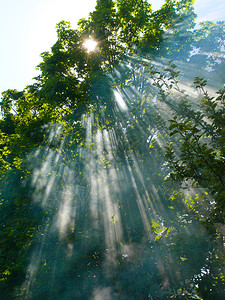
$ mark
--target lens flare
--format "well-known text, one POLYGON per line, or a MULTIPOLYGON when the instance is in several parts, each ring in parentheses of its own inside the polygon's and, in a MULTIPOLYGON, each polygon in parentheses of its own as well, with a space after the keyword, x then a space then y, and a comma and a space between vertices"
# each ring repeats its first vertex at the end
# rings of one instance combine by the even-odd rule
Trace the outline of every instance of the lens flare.
POLYGON ((97 46, 97 43, 94 39, 90 38, 86 40, 85 40, 84 44, 83 44, 85 48, 86 48, 88 52, 91 52, 95 50, 97 46))

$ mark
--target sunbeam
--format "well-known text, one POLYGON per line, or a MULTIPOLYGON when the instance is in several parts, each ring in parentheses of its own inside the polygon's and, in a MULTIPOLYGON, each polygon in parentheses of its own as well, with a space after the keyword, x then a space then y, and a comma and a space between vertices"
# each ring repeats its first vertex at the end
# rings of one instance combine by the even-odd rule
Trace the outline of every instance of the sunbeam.
MULTIPOLYGON (((142 281, 148 272, 151 264, 156 264, 156 270, 152 273, 162 278, 162 286, 164 290, 178 281, 183 281, 183 272, 177 261, 185 262, 191 265, 188 255, 182 252, 179 257, 166 249, 169 244, 171 248, 182 234, 188 240, 193 238, 193 230, 198 226, 188 220, 185 206, 191 205, 191 197, 196 197, 196 189, 180 194, 166 195, 165 183, 158 170, 166 173, 165 161, 160 159, 163 155, 166 132, 163 134, 151 126, 156 116, 160 117, 161 129, 168 118, 171 108, 170 103, 152 102, 151 97, 140 104, 140 92, 133 87, 120 91, 118 87, 114 92, 114 98, 118 108, 115 121, 116 126, 112 128, 102 127, 99 123, 99 116, 93 111, 82 116, 82 126, 85 132, 85 139, 76 149, 70 148, 68 141, 72 139, 72 135, 60 141, 57 151, 48 146, 44 149, 39 149, 31 155, 31 159, 35 156, 37 164, 34 168, 32 179, 33 193, 33 201, 51 210, 40 244, 35 250, 28 268, 26 283, 24 287, 27 297, 35 292, 38 283, 37 274, 43 274, 46 262, 52 266, 47 273, 51 280, 44 289, 49 291, 48 297, 53 297, 56 283, 61 273, 57 261, 63 258, 67 265, 72 260, 79 278, 88 284, 100 276, 98 272, 104 272, 109 281, 115 272, 122 264, 125 269, 120 276, 125 276, 129 265, 136 270, 138 262, 135 257, 139 255, 145 265, 144 275, 139 274, 138 280, 142 281), (183 215, 177 217, 174 213, 173 200, 181 196, 188 200, 183 201, 180 209, 184 211, 183 215), (83 251, 82 265, 83 271, 77 266, 80 255, 79 251, 83 251), (173 221, 178 217, 177 222, 181 224, 185 223, 181 231, 173 221), (91 262, 86 265, 84 257, 88 257, 96 264, 94 268, 91 262), (155 260, 145 263, 147 253, 155 260), (84 270, 87 278, 79 277, 84 270), (151 102, 151 110, 147 110, 151 102), (53 259, 50 249, 54 252, 53 259)), ((95 298, 105 294, 113 298, 116 292, 109 286, 102 289, 96 286, 91 292, 95 298)), ((53 126, 50 132, 49 145, 60 134, 60 130, 53 126)), ((206 234, 200 227, 198 237, 202 241, 206 234)))

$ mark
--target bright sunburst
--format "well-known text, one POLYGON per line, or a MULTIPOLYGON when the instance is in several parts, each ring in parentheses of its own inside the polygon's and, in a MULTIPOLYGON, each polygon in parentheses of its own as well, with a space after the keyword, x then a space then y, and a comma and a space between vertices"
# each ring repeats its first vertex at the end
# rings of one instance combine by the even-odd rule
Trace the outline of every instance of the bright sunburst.
POLYGON ((91 38, 90 38, 86 40, 85 40, 84 44, 83 44, 85 48, 86 48, 88 52, 91 52, 95 50, 97 45, 97 42, 91 38))

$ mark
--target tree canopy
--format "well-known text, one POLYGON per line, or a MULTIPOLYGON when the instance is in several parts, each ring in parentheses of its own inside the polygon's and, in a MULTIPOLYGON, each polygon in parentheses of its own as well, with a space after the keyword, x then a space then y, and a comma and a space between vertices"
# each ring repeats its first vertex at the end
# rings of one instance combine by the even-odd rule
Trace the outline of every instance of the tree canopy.
POLYGON ((224 282, 224 240, 225 158, 224 147, 225 135, 224 95, 225 31, 224 22, 203 22, 196 28, 192 0, 167 0, 159 10, 153 12, 148 0, 98 0, 94 11, 90 13, 88 18, 79 20, 76 29, 72 29, 69 22, 62 21, 56 26, 57 40, 50 50, 41 54, 42 60, 38 67, 39 73, 32 84, 19 91, 13 89, 2 92, 0 128, 0 235, 1 239, 0 280, 0 292, 2 299, 145 299, 221 299, 225 297, 224 282), (95 42, 93 49, 87 49, 84 42, 88 39, 95 42))

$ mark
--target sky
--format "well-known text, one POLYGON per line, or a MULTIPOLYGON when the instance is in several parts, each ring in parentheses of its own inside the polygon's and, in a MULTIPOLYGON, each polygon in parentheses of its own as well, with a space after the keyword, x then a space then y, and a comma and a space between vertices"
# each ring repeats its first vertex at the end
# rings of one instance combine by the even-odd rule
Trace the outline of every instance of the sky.
MULTIPOLYGON (((56 40, 56 32, 55 28, 56 24, 62 20, 69 21, 74 29, 79 19, 88 17, 89 12, 93 11, 97 0, 5 0, 1 0, 0 11, 0 39, 1 43, 0 48, 0 93, 8 89, 13 89, 22 90, 27 84, 32 84, 32 80, 38 73, 35 69, 41 60, 40 54, 45 51, 49 51, 56 40)), ((198 16, 197 21, 212 20, 212 21, 225 20, 225 0, 195 0, 195 11, 198 16)), ((165 0, 150 0, 153 10, 159 9, 165 0)))

